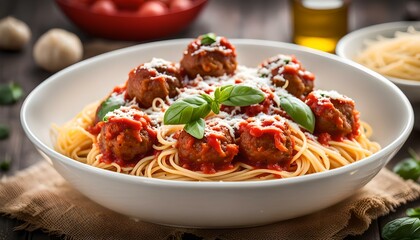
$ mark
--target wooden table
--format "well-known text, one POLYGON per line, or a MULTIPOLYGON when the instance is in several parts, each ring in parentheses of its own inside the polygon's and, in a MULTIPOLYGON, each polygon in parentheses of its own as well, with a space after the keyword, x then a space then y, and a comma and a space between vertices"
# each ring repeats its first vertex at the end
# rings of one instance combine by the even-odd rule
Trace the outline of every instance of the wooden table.
MULTIPOLYGON (((291 38, 291 28, 290 13, 288 1, 266 0, 267 1, 235 0, 226 1, 220 0, 210 0, 206 8, 199 17, 189 28, 174 36, 167 38, 192 38, 207 32, 212 32, 232 38, 250 38, 289 42, 291 38)), ((52 28, 62 28, 77 34, 86 45, 98 40, 82 32, 65 17, 52 0, 0 0, 0 18, 12 15, 26 22, 32 31, 31 41, 22 52, 10 52, 0 51, 0 83, 12 81, 19 83, 27 94, 39 84, 51 75, 35 66, 32 56, 32 49, 35 42, 43 33, 52 28)), ((8 139, 0 141, 0 159, 7 154, 11 156, 13 160, 9 171, 0 173, 0 177, 13 174, 34 164, 42 159, 22 130, 19 118, 22 100, 11 106, 0 106, 0 123, 8 124, 11 128, 11 135, 8 139)), ((379 23, 404 20, 407 15, 407 3, 415 4, 420 2, 406 0, 352 0, 350 12, 350 31, 363 27, 379 23)), ((18 226, 21 222, 0 216, 0 239, 59 239, 59 236, 49 236, 41 232, 13 231, 14 227, 18 226)), ((374 221, 362 236, 350 236, 345 239, 367 239, 371 240, 380 239, 380 231, 385 223, 395 218, 403 216, 406 208, 420 206, 420 199, 399 207, 395 212, 374 221)), ((420 131, 415 129, 402 149, 387 167, 391 167, 399 160, 408 156, 407 148, 411 147, 420 153, 420 131)), ((133 45, 141 42, 130 42, 126 45, 133 45)), ((189 239, 194 239, 193 235, 185 237, 189 239)))

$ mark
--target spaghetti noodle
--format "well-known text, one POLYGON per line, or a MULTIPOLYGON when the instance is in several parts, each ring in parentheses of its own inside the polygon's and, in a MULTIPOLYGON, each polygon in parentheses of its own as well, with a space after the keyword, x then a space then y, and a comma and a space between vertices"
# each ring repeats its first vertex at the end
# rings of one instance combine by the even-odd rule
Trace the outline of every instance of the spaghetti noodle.
MULTIPOLYGON (((61 126, 53 125, 55 148, 61 153, 75 160, 95 167, 137 176, 174 180, 191 181, 251 181, 293 177, 325 171, 349 164, 367 157, 380 149, 379 144, 368 139, 373 132, 368 123, 358 122, 358 112, 352 109, 352 100, 341 95, 334 91, 323 91, 313 90, 307 98, 318 98, 313 104, 307 100, 319 122, 313 134, 303 128, 297 123, 282 109, 279 96, 290 95, 287 89, 297 81, 288 75, 276 76, 276 83, 270 79, 270 72, 263 69, 277 67, 273 59, 259 68, 237 67, 235 73, 229 75, 188 78, 183 87, 177 87, 177 96, 171 97, 169 93, 164 97, 154 97, 151 106, 145 107, 135 97, 126 99, 124 104, 109 110, 102 119, 97 119, 106 101, 89 104, 70 121, 61 126), (222 107, 219 113, 210 113, 205 117, 206 127, 203 139, 197 139, 185 132, 184 125, 167 125, 163 123, 164 114, 174 102, 195 94, 214 93, 215 88, 226 85, 242 84, 262 89, 266 97, 261 103, 243 107, 222 107), (147 148, 147 143, 152 143, 150 149, 141 152, 137 149, 147 148), (328 111, 330 117, 337 113, 337 117, 326 118, 323 111, 328 111), (280 81, 285 81, 280 88, 275 84, 280 81), (325 125, 326 121, 332 121, 334 126, 325 125), (135 151, 127 155, 123 150, 135 151), (341 113, 347 111, 347 115, 341 113)), ((300 72, 295 75, 312 82, 314 76, 302 68, 297 60, 280 54, 276 61, 280 62, 281 69, 289 74, 294 69, 300 72)), ((127 97, 129 83, 124 86, 115 88, 110 98, 127 97)), ((140 66, 161 70, 163 64, 174 66, 160 59, 140 66)), ((144 69, 136 69, 130 73, 128 83, 136 72, 144 75, 144 69)), ((299 97, 308 95, 302 91, 296 93, 299 97)), ((175 79, 174 75, 169 75, 170 82, 175 79)), ((276 75, 281 72, 277 68, 276 75)), ((155 78, 160 77, 154 73, 155 78)))
POLYGON ((416 80, 420 81, 420 32, 415 30, 414 27, 409 27, 407 32, 396 32, 394 38, 387 38, 380 36, 378 36, 377 40, 367 41, 366 44, 366 48, 357 56, 356 61, 384 75, 398 78, 416 80))

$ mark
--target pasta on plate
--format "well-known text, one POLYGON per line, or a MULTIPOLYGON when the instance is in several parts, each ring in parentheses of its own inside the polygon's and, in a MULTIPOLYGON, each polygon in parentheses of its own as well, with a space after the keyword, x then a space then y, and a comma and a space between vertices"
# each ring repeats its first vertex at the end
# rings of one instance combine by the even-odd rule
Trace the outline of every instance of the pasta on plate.
POLYGON ((409 27, 406 32, 396 32, 394 38, 388 38, 380 36, 375 40, 366 41, 366 48, 357 56, 356 61, 372 69, 381 74, 397 78, 420 81, 420 31, 415 30, 414 27, 409 27))
POLYGON ((333 90, 315 89, 315 75, 304 68, 302 64, 295 56, 280 54, 268 58, 256 67, 237 65, 236 50, 227 38, 206 33, 189 43, 179 63, 170 62, 160 58, 155 58, 131 70, 125 83, 114 88, 104 99, 88 105, 75 117, 63 125, 53 125, 53 137, 57 151, 77 161, 108 170, 139 176, 174 180, 197 181, 243 181, 287 178, 325 171, 343 166, 368 157, 380 149, 379 144, 369 139, 372 133, 371 127, 360 119, 353 100, 333 90))

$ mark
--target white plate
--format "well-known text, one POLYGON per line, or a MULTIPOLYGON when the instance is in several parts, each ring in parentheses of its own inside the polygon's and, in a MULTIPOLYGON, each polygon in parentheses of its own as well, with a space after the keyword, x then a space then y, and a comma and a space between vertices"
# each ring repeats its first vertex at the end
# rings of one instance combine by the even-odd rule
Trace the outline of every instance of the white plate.
POLYGON ((335 170, 300 177, 257 182, 188 182, 153 179, 126 175, 100 169, 77 162, 54 151, 49 132, 52 123, 62 124, 77 114, 86 104, 101 99, 109 93, 115 85, 122 84, 127 78, 128 72, 134 67, 155 57, 159 57, 173 61, 180 61, 183 52, 190 40, 182 39, 145 44, 115 51, 76 64, 54 75, 42 83, 26 98, 21 111, 21 122, 26 133, 35 146, 49 158, 56 170, 78 190, 94 201, 117 212, 151 222, 169 225, 210 228, 242 227, 266 224, 311 213, 332 205, 348 197, 372 179, 400 148, 409 135, 413 125, 413 113, 409 102, 400 90, 379 74, 336 56, 290 44, 257 40, 231 40, 237 49, 239 63, 248 66, 255 66, 265 59, 279 53, 296 55, 306 68, 316 75, 316 88, 334 89, 354 99, 362 119, 372 125, 374 132, 373 138, 383 146, 382 150, 363 160, 335 170))

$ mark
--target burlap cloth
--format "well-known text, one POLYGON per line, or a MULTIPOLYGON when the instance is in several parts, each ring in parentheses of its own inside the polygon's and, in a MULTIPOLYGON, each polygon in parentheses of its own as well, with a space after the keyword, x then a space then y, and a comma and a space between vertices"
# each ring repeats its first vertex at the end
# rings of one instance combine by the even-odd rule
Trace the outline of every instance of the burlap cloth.
POLYGON ((47 232, 62 235, 72 239, 179 239, 183 233, 190 233, 205 239, 318 239, 341 239, 348 235, 354 235, 361 234, 366 230, 373 219, 386 214, 407 201, 416 199, 420 194, 420 186, 412 181, 405 181, 384 168, 370 183, 346 200, 331 207, 310 215, 265 226, 241 229, 204 230, 196 229, 185 229, 162 226, 143 222, 139 222, 104 208, 91 201, 74 189, 46 162, 41 162, 9 178, 3 178, 0 182, 0 212, 26 222, 20 228, 29 230, 42 229, 47 232))

